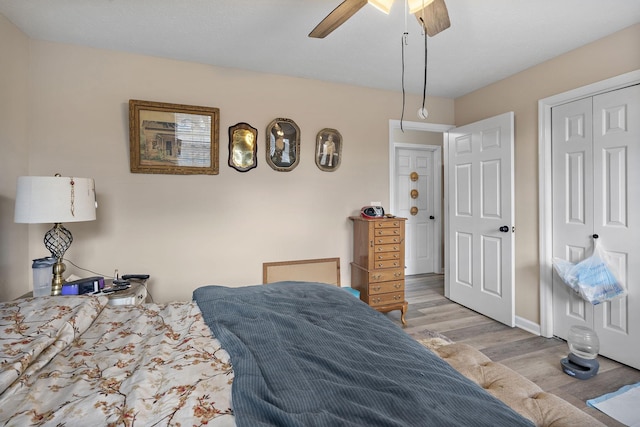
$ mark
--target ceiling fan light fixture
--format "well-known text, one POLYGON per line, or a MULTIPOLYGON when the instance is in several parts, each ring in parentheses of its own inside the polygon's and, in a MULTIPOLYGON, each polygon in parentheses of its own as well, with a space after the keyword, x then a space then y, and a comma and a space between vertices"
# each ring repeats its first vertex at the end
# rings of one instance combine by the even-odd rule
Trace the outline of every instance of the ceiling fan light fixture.
POLYGON ((426 7, 435 0, 408 0, 409 12, 410 14, 414 14, 419 11, 426 7))
POLYGON ((392 3, 393 5, 393 0, 368 0, 369 5, 370 4, 387 15, 390 14, 392 3))

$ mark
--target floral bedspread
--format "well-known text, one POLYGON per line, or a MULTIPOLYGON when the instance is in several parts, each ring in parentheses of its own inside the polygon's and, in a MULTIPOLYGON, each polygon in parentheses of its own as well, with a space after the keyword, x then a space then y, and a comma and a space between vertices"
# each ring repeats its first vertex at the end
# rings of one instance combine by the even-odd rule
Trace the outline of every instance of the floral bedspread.
POLYGON ((0 425, 21 426, 35 425, 40 426, 230 426, 235 424, 231 403, 231 388, 233 373, 228 355, 203 321, 197 304, 190 302, 133 306, 108 306, 106 297, 80 296, 25 298, 0 304, 0 425))

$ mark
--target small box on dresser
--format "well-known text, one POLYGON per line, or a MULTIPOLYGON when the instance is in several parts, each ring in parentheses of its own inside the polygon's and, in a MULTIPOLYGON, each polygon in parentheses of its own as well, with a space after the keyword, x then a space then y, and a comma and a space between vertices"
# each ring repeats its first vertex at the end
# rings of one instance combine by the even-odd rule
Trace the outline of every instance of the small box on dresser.
POLYGON ((367 218, 351 216, 354 226, 353 260, 351 264, 351 287, 359 291, 361 300, 365 302, 373 308, 382 312, 401 310, 401 322, 406 325, 405 316, 408 304, 405 300, 404 269, 405 243, 404 245, 405 218, 390 217, 376 218, 367 218))

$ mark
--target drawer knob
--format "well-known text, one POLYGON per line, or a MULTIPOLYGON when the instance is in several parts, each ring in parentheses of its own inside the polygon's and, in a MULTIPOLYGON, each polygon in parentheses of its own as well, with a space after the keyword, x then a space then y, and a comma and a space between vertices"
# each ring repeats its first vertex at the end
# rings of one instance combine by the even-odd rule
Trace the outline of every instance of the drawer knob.
POLYGON ((376 286, 372 288, 374 291, 378 291, 382 288, 380 286, 376 286))
POLYGON ((402 275, 402 273, 394 273, 394 277, 401 277, 402 275))

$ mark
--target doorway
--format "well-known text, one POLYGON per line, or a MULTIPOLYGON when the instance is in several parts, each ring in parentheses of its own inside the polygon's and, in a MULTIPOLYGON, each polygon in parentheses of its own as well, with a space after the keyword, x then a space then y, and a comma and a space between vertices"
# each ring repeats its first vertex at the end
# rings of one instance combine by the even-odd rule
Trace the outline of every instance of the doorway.
POLYGON ((406 274, 411 275, 427 273, 443 273, 444 246, 443 241, 444 229, 442 187, 443 183, 442 148, 445 136, 451 126, 414 122, 402 122, 395 120, 389 120, 390 198, 389 213, 407 218, 406 225, 406 248, 405 252, 406 274))
POLYGON ((408 192, 403 187, 397 160, 401 137, 415 130, 419 133, 436 132, 439 143, 444 147, 441 174, 444 198, 441 207, 440 237, 441 270, 445 275, 445 296, 476 311, 509 325, 514 326, 513 215, 513 154, 514 134, 513 129, 514 115, 510 112, 456 128, 452 126, 415 123, 404 123, 401 131, 399 121, 390 121, 390 178, 391 208, 396 210, 397 192, 408 192), (486 187, 457 186, 456 182, 461 184, 464 172, 473 170, 477 171, 467 177, 475 183, 484 183, 486 187), (465 195, 475 207, 466 213, 452 207, 460 207, 461 198, 465 195), (462 240, 467 242, 467 253, 476 255, 464 257, 454 255, 460 253, 462 240), (474 165, 456 163, 470 156, 480 162, 474 165), (462 270, 469 273, 469 281, 459 281, 462 270), (481 218, 485 220, 475 220, 467 221, 468 218, 481 218), (468 222, 473 224, 471 229, 465 228, 468 222), (441 249, 443 244, 448 247, 445 252, 441 249), (456 166, 452 171, 450 162, 456 166), (461 262, 466 260, 465 269, 461 262))

